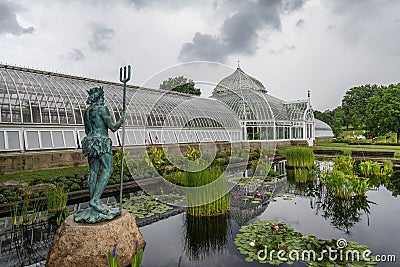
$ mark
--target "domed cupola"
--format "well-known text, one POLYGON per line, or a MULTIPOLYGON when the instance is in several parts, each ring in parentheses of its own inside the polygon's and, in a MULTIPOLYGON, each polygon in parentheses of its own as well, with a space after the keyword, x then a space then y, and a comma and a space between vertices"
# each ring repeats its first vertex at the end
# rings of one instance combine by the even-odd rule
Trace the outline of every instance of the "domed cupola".
POLYGON ((269 105, 268 104, 266 99, 267 95, 267 91, 261 82, 255 78, 247 74, 238 66, 237 69, 230 75, 222 79, 215 88, 211 97, 220 100, 231 108, 239 117, 243 121, 266 121, 264 120, 272 121, 274 120, 274 116, 269 105))
POLYGON ((263 84, 260 81, 253 77, 247 74, 239 67, 237 67, 236 71, 231 74, 220 81, 214 90, 213 94, 215 93, 229 91, 227 90, 232 91, 251 90, 258 91, 266 93, 267 91, 263 84))

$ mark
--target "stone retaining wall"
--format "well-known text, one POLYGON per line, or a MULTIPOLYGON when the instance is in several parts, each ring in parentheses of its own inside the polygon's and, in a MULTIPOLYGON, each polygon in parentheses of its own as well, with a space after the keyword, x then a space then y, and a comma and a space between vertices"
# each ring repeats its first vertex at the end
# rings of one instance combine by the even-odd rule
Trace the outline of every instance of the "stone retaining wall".
MULTIPOLYGON (((34 152, 0 153, 0 174, 13 173, 21 171, 25 171, 62 168, 87 165, 87 159, 82 154, 81 149, 75 149, 71 150, 43 151, 34 152)), ((214 150, 214 145, 217 151, 221 152, 236 148, 247 147, 255 148, 264 146, 263 142, 252 141, 250 142, 233 142, 235 143, 224 142, 210 143, 206 144, 202 143, 202 148, 205 152, 214 150)), ((143 158, 144 150, 147 147, 141 146, 140 146, 126 148, 132 158, 143 158)), ((291 140, 287 141, 276 141, 276 147, 283 147, 293 145, 302 145, 306 146, 307 142, 303 140, 291 140)), ((157 147, 166 147, 170 153, 174 151, 174 148, 177 148, 177 144, 170 144, 168 145, 153 145, 157 147)), ((197 143, 193 144, 179 144, 179 148, 182 153, 186 150, 188 145, 197 146, 200 144, 197 143)), ((265 144, 269 144, 266 141, 265 144)))

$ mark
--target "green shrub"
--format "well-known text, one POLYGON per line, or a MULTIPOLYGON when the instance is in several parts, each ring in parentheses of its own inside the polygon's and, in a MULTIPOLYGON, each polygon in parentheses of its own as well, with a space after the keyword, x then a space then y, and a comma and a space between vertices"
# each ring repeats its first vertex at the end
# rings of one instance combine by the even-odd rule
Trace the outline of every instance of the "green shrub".
POLYGON ((351 157, 349 156, 337 155, 333 160, 334 163, 333 170, 338 171, 340 171, 347 175, 355 175, 356 173, 356 164, 355 160, 351 157))
POLYGON ((349 199, 355 196, 365 196, 367 191, 369 187, 368 180, 367 178, 360 178, 353 174, 347 174, 342 171, 338 170, 333 170, 333 171, 322 174, 321 177, 328 191, 338 198, 345 199, 349 199))
MULTIPOLYGON (((118 148, 117 149, 114 155, 113 156, 113 175, 115 175, 119 177, 121 176, 121 171, 122 153, 122 149, 118 148)), ((129 157, 129 152, 126 152, 124 156, 124 172, 123 170, 124 176, 127 176, 131 177, 131 175, 127 164, 129 157)))

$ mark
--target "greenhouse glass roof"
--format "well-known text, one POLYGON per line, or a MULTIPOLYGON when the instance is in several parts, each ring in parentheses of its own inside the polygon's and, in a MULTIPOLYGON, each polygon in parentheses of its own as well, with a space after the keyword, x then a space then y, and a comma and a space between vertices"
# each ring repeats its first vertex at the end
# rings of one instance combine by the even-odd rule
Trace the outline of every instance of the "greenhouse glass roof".
POLYGON ((287 103, 266 93, 267 91, 262 83, 256 79, 244 73, 242 69, 238 67, 235 72, 220 81, 213 91, 212 97, 221 101, 227 105, 239 116, 242 121, 267 121, 282 122, 299 121, 304 120, 304 116, 308 106, 307 100, 301 100, 294 102, 287 103))
MULTIPOLYGON (((86 108, 87 90, 93 87, 104 86, 105 103, 115 120, 120 119, 122 108, 122 85, 116 83, 29 69, 5 65, 0 65, 0 123, 19 124, 71 125, 83 125, 83 113, 86 108)), ((159 126, 179 128, 186 127, 208 127, 241 128, 238 119, 235 113, 218 100, 193 97, 183 94, 158 90, 127 86, 127 126, 159 126)))

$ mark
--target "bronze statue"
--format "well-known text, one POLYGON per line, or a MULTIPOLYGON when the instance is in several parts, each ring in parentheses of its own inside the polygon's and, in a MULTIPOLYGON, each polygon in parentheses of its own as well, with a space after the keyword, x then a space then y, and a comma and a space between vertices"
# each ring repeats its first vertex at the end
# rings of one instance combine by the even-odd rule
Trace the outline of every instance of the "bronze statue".
POLYGON ((104 104, 104 92, 102 87, 96 87, 88 90, 89 96, 87 102, 90 106, 85 110, 84 117, 84 121, 86 137, 82 141, 82 152, 88 159, 90 170, 88 181, 90 196, 89 208, 88 208, 77 213, 73 219, 77 222, 95 223, 104 220, 110 220, 121 214, 121 209, 115 208, 111 208, 104 204, 100 199, 103 192, 113 171, 112 150, 112 142, 108 135, 108 129, 114 132, 120 128, 125 118, 125 110, 122 114, 121 118, 114 124, 108 109, 104 104), (101 166, 102 168, 101 174, 99 172, 101 166))

